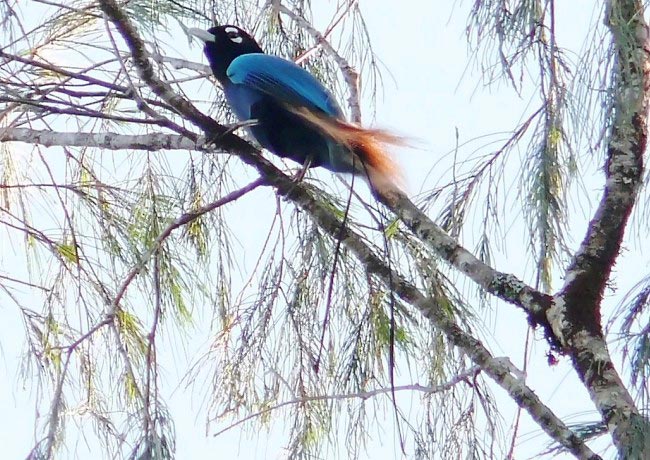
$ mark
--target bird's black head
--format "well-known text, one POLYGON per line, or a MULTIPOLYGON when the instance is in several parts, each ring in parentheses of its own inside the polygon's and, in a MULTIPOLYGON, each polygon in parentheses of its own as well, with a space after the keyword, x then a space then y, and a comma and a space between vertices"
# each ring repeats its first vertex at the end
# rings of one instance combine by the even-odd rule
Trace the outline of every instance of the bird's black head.
POLYGON ((263 53, 263 51, 252 36, 238 27, 231 25, 223 25, 210 28, 206 31, 201 29, 189 29, 189 33, 200 39, 205 43, 204 50, 214 75, 222 82, 227 80, 226 71, 231 62, 237 57, 241 55, 253 53, 263 53))

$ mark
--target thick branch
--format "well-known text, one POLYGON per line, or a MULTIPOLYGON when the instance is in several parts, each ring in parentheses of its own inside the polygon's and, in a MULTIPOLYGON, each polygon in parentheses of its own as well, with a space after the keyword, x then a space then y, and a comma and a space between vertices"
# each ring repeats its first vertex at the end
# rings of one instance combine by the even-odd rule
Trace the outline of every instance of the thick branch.
POLYGON ((607 424, 622 458, 641 458, 641 451, 650 452, 650 440, 647 436, 650 425, 640 414, 612 362, 603 333, 600 309, 603 295, 613 267, 620 251, 628 219, 635 203, 637 191, 642 184, 643 156, 646 150, 650 91, 650 62, 648 46, 648 27, 644 21, 642 0, 612 0, 608 4, 606 22, 610 29, 617 60, 613 81, 614 105, 614 117, 607 148, 606 181, 604 193, 582 243, 566 273, 565 284, 549 314, 549 319, 558 338, 568 347, 575 367, 596 406, 607 424))
POLYGON ((431 248, 452 266, 468 277, 489 293, 505 301, 521 308, 527 313, 529 322, 533 326, 540 326, 544 328, 546 337, 554 348, 559 349, 559 344, 546 318, 546 311, 553 305, 553 298, 533 288, 513 275, 498 271, 480 260, 450 236, 436 224, 425 214, 405 195, 398 191, 393 191, 377 198, 397 215, 420 240, 431 248))

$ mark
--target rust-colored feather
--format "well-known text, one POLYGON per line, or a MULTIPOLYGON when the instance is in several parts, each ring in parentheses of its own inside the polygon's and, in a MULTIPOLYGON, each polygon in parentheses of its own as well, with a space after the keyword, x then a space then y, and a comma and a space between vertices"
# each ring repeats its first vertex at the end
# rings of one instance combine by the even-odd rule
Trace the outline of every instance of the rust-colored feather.
POLYGON ((351 161, 353 165, 350 172, 365 177, 373 189, 379 191, 387 191, 396 188, 403 189, 403 177, 400 169, 386 150, 386 145, 406 145, 406 139, 384 130, 363 128, 351 123, 317 114, 305 108, 289 108, 295 113, 319 128, 326 134, 337 142, 348 147, 358 158, 351 161))

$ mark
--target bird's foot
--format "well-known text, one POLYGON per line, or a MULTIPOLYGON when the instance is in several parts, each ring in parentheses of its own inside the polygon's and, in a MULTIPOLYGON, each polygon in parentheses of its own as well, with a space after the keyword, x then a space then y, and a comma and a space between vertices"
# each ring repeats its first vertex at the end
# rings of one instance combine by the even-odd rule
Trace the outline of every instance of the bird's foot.
POLYGON ((302 167, 292 176, 292 181, 296 183, 300 183, 304 178, 306 174, 307 168, 302 167))
POLYGON ((301 182, 306 174, 307 171, 311 165, 311 158, 307 158, 302 166, 292 178, 293 182, 297 183, 301 182))

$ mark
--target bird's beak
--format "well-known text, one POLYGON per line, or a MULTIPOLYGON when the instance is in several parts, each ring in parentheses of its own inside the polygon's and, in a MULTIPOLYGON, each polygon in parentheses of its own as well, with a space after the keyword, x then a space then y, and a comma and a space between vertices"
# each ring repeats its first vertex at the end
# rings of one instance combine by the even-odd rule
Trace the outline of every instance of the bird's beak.
POLYGON ((202 29, 196 28, 188 28, 187 31, 188 35, 193 36, 203 41, 204 42, 215 42, 216 37, 214 35, 207 31, 202 29))

